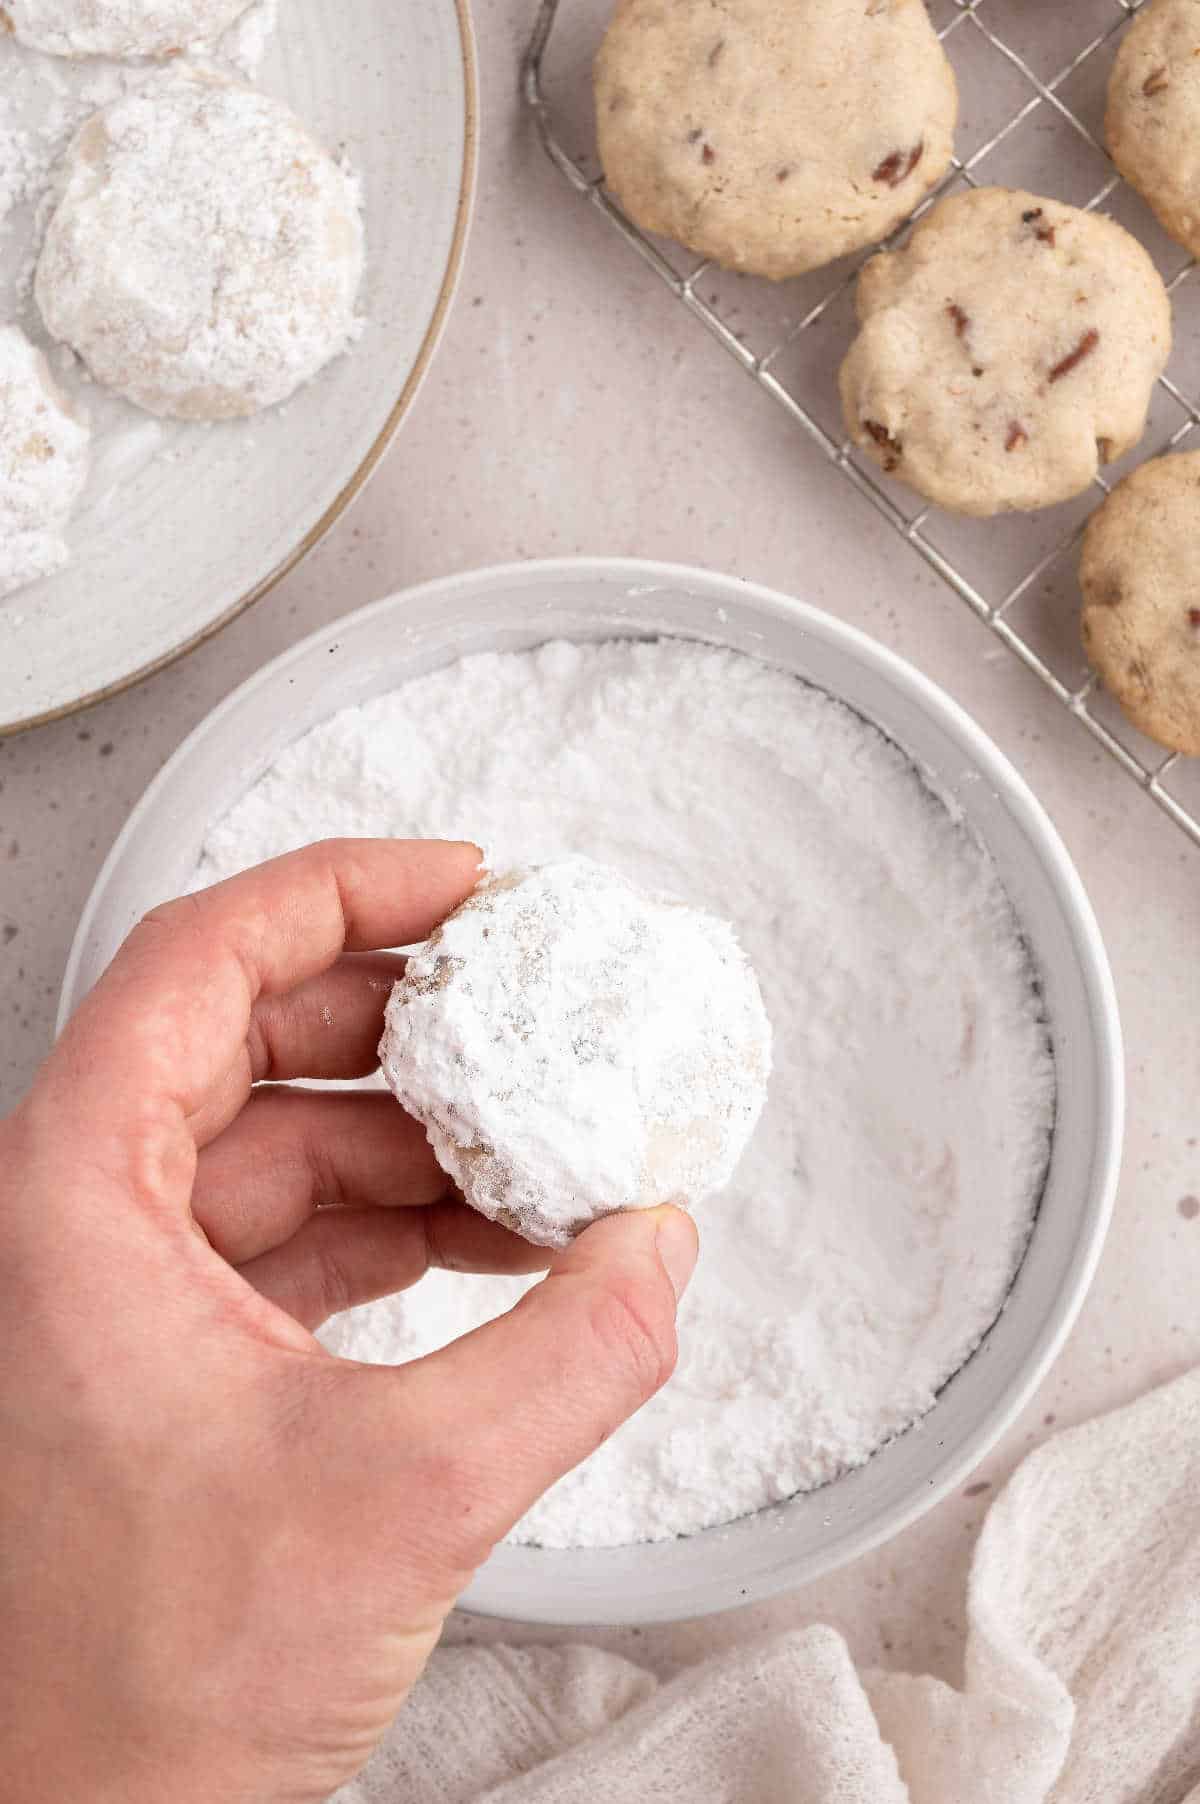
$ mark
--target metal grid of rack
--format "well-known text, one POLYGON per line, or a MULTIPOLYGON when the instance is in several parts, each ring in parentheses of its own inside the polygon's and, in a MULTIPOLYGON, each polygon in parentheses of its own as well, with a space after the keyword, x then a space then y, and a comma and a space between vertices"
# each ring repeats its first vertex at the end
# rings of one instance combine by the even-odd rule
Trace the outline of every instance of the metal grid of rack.
POLYGON ((854 278, 869 252, 779 286, 734 275, 639 230, 607 192, 593 155, 566 147, 592 138, 585 74, 609 0, 542 0, 523 68, 524 95, 547 155, 581 198, 594 207, 747 374, 970 608, 1000 643, 1017 656, 1193 842, 1200 846, 1200 762, 1166 753, 1132 729, 1088 671, 1078 641, 1074 560, 1091 507, 1131 465, 1182 443, 1200 424, 1200 354, 1181 352, 1181 288, 1198 307, 1193 261, 1160 231, 1149 212, 1117 176, 1103 147, 1103 91, 1120 32, 1145 0, 1058 0, 1054 7, 1024 0, 926 0, 936 27, 956 67, 963 104, 954 168, 916 217, 949 191, 989 183, 1030 188, 1091 209, 1103 206, 1135 233, 1153 255, 1176 305, 1176 353, 1152 404, 1147 435, 1136 451, 1095 479, 1095 493, 1041 514, 981 522, 943 513, 880 473, 845 437, 830 375, 850 337, 854 278))

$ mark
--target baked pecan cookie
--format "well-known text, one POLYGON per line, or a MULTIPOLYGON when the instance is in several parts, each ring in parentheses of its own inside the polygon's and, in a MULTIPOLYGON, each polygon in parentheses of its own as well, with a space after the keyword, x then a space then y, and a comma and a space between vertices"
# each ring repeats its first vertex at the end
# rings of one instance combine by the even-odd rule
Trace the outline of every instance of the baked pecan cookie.
POLYGON ((957 109, 956 80, 920 0, 620 0, 594 66, 599 149, 607 183, 633 220, 731 268, 779 279, 798 274, 878 241, 903 221, 949 168, 957 109))
POLYGON ((1148 203, 1168 233, 1195 255, 1200 255, 1200 3, 1196 0, 1153 0, 1136 17, 1123 38, 1110 77, 1106 122, 1107 143, 1118 169, 1148 203))
POLYGON ((1154 382, 1164 367, 1171 347, 1170 299, 1143 248, 1113 220, 1031 194, 995 188, 965 192, 938 203, 922 220, 903 249, 871 258, 859 278, 857 301, 862 328, 839 373, 847 431, 884 469, 950 510, 977 515, 1045 507, 1084 491, 1102 463, 1124 454, 1142 435, 1154 382))
POLYGON ((1083 643, 1088 660, 1134 725, 1162 745, 1189 755, 1200 755, 1200 451, 1162 456, 1139 467, 1115 488, 1090 520, 1083 541, 1080 564, 1083 643))

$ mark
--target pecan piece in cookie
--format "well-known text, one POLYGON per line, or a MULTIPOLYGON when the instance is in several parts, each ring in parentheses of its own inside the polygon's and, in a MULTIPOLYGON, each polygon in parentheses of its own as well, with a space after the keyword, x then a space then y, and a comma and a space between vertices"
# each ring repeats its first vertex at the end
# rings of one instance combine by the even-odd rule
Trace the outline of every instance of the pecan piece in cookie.
POLYGON ((1057 234, 1055 226, 1044 223, 1044 207, 1023 210, 1021 217, 1022 223, 1036 226, 1035 236, 1038 241, 1053 247, 1056 243, 1057 234))
POLYGON ((896 468, 902 455, 902 442, 893 437, 886 426, 877 421, 868 419, 862 422, 864 429, 875 443, 886 452, 883 465, 885 471, 890 472, 896 468))
POLYGON ((1054 383, 1071 373, 1081 363, 1094 352, 1100 341, 1100 332, 1094 327, 1086 330, 1074 349, 1056 363, 1048 373, 1048 382, 1054 383))
POLYGON ((924 153, 924 143, 920 140, 915 146, 906 152, 902 150, 894 150, 879 163, 872 173, 872 180, 896 188, 913 173, 924 153))

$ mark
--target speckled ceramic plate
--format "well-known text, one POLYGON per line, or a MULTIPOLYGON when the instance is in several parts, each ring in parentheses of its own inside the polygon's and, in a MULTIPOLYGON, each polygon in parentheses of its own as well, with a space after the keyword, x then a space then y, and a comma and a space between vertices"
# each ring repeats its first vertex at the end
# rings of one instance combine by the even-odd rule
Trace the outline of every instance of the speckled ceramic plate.
MULTIPOLYGON (((271 587, 315 544, 359 492, 396 430, 431 360, 461 261, 475 174, 476 94, 468 0, 356 0, 344 6, 321 0, 282 0, 278 29, 257 76, 258 85, 285 98, 329 147, 344 151, 363 178, 369 259, 365 285, 366 330, 358 344, 283 407, 247 422, 197 427, 152 424, 133 409, 101 438, 93 480, 70 532, 73 560, 67 569, 0 602, 0 734, 33 725, 89 705, 155 671, 214 633, 271 587)), ((18 234, 0 234, 0 266, 21 257, 18 234)), ((73 67, 45 59, 52 85, 77 79, 73 67)), ((24 56, 4 40, 0 58, 24 56)))

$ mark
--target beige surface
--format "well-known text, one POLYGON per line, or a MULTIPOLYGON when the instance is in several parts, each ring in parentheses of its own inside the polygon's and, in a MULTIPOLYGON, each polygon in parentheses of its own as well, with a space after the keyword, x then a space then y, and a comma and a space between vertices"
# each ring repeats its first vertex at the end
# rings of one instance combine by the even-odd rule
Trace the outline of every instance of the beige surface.
MULTIPOLYGON (((1051 810, 1089 886, 1112 956, 1130 1051, 1130 1134, 1115 1228, 1091 1299, 1067 1351, 1037 1400, 968 1488, 887 1549, 787 1600, 693 1626, 599 1637, 660 1663, 728 1644, 756 1629, 822 1618, 846 1630, 857 1655, 954 1676, 960 1660, 965 1562, 989 1492, 1047 1426, 1081 1419, 1200 1359, 1200 1212, 1183 1199, 1200 1196, 1200 1113, 1194 1100, 1200 1057, 1200 857, 884 526, 814 454, 555 177, 517 116, 514 69, 532 11, 530 0, 480 0, 477 12, 486 115, 480 206, 461 291, 433 374, 392 454, 355 512, 283 587, 183 664, 87 716, 0 744, 0 1010, 9 1029, 0 1050, 0 1107, 13 1100, 48 1042, 58 985, 74 923, 102 857, 136 796, 183 734, 230 687, 310 627, 415 579, 507 557, 589 550, 694 560, 791 589, 874 633, 951 690, 1017 763, 1051 810)), ((491 1625, 467 1624, 453 1631, 494 1635, 491 1625)))

